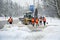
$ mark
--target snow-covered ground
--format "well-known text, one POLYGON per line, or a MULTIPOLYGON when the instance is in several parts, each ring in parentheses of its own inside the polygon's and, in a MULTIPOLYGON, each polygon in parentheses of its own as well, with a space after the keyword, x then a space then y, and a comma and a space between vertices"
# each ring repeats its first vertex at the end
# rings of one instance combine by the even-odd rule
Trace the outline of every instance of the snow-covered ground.
MULTIPOLYGON (((4 25, 9 23, 8 22, 7 20, 10 18, 8 17, 0 17, 0 29, 3 28, 4 25)), ((18 17, 12 17, 13 19, 13 24, 20 22, 19 21, 18 17)))
POLYGON ((20 22, 16 24, 11 24, 13 25, 8 24, 4 25, 4 28, 0 30, 0 40, 60 40, 60 19, 56 18, 47 17, 47 20, 48 24, 46 28, 41 31, 31 32, 31 30, 27 27, 29 26, 24 25, 20 22))

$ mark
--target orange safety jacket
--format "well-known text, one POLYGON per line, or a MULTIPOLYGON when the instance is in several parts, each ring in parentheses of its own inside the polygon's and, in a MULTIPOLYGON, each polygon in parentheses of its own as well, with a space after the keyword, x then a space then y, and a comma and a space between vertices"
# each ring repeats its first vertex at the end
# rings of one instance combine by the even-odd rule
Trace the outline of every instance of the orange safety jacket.
POLYGON ((7 20, 9 21, 7 22, 13 22, 13 19, 11 18, 7 20))
POLYGON ((36 24, 38 24, 38 19, 36 19, 36 24))
POLYGON ((42 18, 44 19, 42 20, 46 22, 46 18, 42 18))
POLYGON ((34 25, 34 18, 31 19, 33 20, 31 20, 34 25))

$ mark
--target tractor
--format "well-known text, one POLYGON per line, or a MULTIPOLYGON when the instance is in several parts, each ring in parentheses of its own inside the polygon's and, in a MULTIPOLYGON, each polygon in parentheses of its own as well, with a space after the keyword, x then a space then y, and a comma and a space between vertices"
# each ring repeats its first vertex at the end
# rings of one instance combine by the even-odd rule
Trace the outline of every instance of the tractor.
POLYGON ((30 11, 27 11, 24 16, 23 20, 23 24, 27 25, 30 24, 31 24, 31 20, 33 16, 32 14, 34 14, 30 11))

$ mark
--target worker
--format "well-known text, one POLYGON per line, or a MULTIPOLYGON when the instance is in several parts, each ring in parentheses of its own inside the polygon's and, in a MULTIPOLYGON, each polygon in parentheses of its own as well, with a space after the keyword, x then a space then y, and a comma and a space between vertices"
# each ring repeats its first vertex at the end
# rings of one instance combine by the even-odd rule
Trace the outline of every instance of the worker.
POLYGON ((42 25, 42 17, 41 15, 39 19, 40 25, 42 25))
POLYGON ((8 19, 9 24, 12 24, 13 20, 11 17, 8 19))
POLYGON ((46 24, 46 18, 44 16, 43 19, 44 27, 46 24))
POLYGON ((39 21, 37 17, 36 19, 36 27, 39 25, 38 22, 39 21))
POLYGON ((33 28, 34 26, 34 18, 33 17, 31 21, 32 21, 33 28))

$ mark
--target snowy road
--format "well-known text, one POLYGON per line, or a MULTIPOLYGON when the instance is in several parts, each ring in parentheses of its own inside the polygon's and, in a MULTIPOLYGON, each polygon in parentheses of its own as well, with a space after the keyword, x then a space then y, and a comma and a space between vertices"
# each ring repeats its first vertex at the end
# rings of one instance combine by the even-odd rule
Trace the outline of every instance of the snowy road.
POLYGON ((28 28, 29 27, 20 23, 22 22, 20 22, 16 24, 11 24, 13 25, 8 24, 4 25, 4 28, 0 30, 0 40, 60 40, 60 19, 56 18, 47 17, 48 27, 47 27, 41 31, 34 32, 30 32, 32 31, 28 28))

